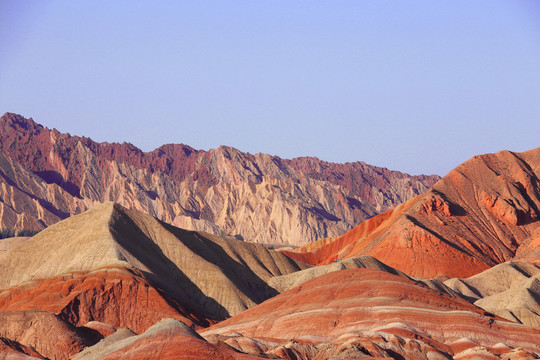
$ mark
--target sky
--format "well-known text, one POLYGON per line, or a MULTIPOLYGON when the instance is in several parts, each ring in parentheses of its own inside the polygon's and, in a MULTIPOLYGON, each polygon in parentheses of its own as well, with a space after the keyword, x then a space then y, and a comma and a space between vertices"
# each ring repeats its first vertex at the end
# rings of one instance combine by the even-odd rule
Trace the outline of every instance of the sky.
POLYGON ((317 1, 275 0, 217 1, 65 1, 1 0, 0 13, 0 113, 15 112, 50 128, 102 142, 129 142, 147 152, 167 143, 183 143, 204 151, 225 144, 253 154, 260 152, 287 158, 311 155, 330 162, 360 161, 413 174, 444 174, 475 155, 503 150, 524 151, 540 146, 540 2, 532 0, 317 1))

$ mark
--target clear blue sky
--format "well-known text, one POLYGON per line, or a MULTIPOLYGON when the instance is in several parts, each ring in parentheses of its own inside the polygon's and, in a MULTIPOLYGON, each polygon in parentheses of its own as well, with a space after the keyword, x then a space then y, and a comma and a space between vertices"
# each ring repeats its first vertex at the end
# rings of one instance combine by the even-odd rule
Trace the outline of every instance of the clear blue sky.
POLYGON ((182 143, 205 150, 224 144, 252 153, 263 152, 283 157, 314 156, 331 162, 362 161, 414 174, 433 173, 443 175, 473 155, 504 150, 522 151, 540 146, 540 2, 535 0, 369 1, 203 1, 0 1, 0 113, 15 111, 48 127, 102 141, 130 142, 148 152, 164 143, 182 143))

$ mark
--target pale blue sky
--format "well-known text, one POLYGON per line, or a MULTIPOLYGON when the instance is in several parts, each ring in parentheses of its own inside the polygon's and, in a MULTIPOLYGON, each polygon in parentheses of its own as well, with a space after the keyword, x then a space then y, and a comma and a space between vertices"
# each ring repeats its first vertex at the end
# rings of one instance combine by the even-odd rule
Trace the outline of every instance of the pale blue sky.
POLYGON ((183 143, 204 150, 224 144, 252 153, 263 152, 283 157, 314 156, 331 162, 361 161, 410 173, 445 173, 474 155, 502 150, 522 151, 540 146, 540 2, 534 0, 364 1, 22 1, 1 0, 0 13, 0 113, 13 112, 32 118, 45 126, 100 141, 128 141, 148 152, 164 143, 183 143))

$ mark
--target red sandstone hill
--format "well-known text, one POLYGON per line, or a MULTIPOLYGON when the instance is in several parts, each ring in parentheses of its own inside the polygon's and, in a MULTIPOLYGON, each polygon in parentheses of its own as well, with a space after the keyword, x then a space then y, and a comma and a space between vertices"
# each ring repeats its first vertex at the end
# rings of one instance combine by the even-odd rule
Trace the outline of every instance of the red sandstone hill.
POLYGON ((443 294, 403 277, 372 269, 349 269, 329 273, 306 282, 236 316, 217 324, 200 333, 211 342, 224 342, 237 349, 256 355, 278 354, 287 358, 318 359, 349 359, 370 358, 401 359, 477 359, 514 358, 520 353, 525 358, 534 359, 540 352, 540 330, 505 320, 476 307, 465 300, 443 294))
POLYGON ((387 264, 410 275, 422 277, 434 277, 440 275, 451 277, 469 277, 500 263, 516 258, 537 259, 540 254, 540 228, 538 220, 540 216, 540 148, 521 153, 502 152, 477 156, 459 166, 438 182, 428 191, 384 213, 365 221, 344 235, 307 244, 296 252, 285 252, 291 257, 312 264, 326 264, 336 260, 363 255, 370 255, 387 264))
POLYGON ((189 229, 236 236, 250 242, 303 244, 321 238, 341 235, 363 220, 388 209, 425 191, 438 180, 438 176, 412 176, 359 162, 342 164, 329 163, 313 158, 301 158, 285 160, 275 156, 244 153, 228 146, 206 151, 197 150, 185 145, 168 144, 146 154, 131 144, 97 143, 88 138, 73 136, 49 129, 19 115, 5 113, 0 120, 0 228, 15 229, 41 229, 71 215, 80 213, 98 203, 113 201, 130 208, 142 211, 174 225, 189 229))

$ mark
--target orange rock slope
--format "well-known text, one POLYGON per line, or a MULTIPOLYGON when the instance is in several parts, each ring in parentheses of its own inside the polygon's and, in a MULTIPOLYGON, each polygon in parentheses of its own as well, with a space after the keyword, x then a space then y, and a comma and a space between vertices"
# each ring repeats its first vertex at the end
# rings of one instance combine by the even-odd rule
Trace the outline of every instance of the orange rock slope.
POLYGON ((369 255, 410 275, 422 277, 434 277, 440 275, 452 277, 468 277, 503 262, 516 258, 539 259, 540 228, 538 220, 540 215, 540 148, 522 153, 505 151, 475 157, 459 166, 438 182, 429 191, 398 206, 391 210, 365 221, 341 237, 319 240, 294 251, 284 252, 291 257, 312 264, 325 264, 342 259, 362 255, 369 255))
POLYGON ((296 352, 308 359, 355 358, 380 357, 398 359, 461 359, 484 351, 492 356, 521 351, 530 355, 540 352, 540 330, 508 321, 488 313, 464 300, 449 296, 402 277, 371 269, 348 269, 327 274, 306 282, 234 317, 213 326, 200 334, 213 342, 219 340, 237 348, 252 349, 253 354, 259 354, 271 344, 281 344, 283 352, 289 354, 296 352), (244 345, 251 343, 250 347, 244 345))

